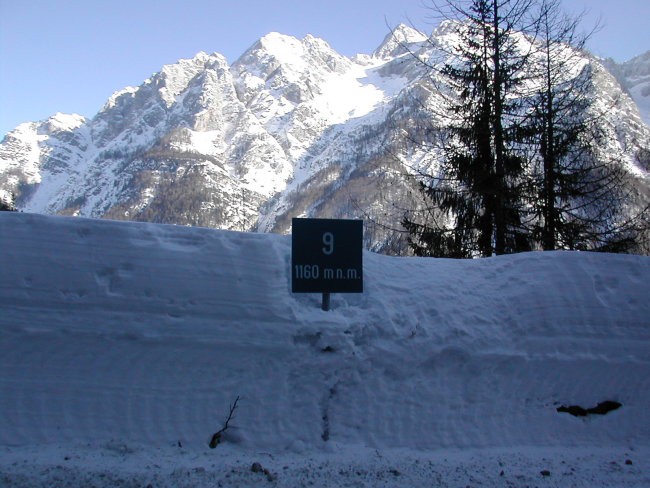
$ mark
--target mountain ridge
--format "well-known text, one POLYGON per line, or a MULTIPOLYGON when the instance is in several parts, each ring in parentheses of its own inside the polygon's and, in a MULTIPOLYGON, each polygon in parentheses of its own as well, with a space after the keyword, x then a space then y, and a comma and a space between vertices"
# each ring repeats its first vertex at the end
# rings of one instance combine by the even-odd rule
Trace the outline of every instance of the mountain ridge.
MULTIPOLYGON (((349 58, 338 53, 325 41, 309 35, 302 39, 271 32, 257 41, 230 65, 222 55, 202 52, 164 67, 139 85, 116 91, 92 119, 58 113, 45 121, 22 124, 6 135, 0 145, 0 192, 16 194, 19 209, 31 212, 196 225, 226 229, 287 233, 292 216, 346 218, 362 216, 381 225, 366 228, 366 247, 400 254, 406 248, 403 236, 393 229, 402 209, 419 206, 414 180, 402 176, 409 171, 430 169, 433 163, 419 150, 400 139, 401 127, 424 115, 438 103, 435 88, 421 64, 408 51, 424 57, 436 55, 435 42, 450 42, 442 25, 429 37, 403 25, 390 32, 373 53, 349 58)), ((601 97, 620 98, 617 109, 610 114, 613 150, 623 154, 629 168, 647 188, 648 165, 642 150, 650 146, 650 132, 633 100, 604 69, 601 97)))

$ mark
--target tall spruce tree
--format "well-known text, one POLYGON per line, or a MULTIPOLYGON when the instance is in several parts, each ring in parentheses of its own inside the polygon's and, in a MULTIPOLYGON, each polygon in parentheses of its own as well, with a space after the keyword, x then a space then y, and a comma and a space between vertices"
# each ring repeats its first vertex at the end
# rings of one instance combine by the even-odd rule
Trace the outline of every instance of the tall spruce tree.
POLYGON ((443 7, 460 21, 455 24, 459 41, 453 48, 450 58, 439 73, 457 97, 448 97, 447 111, 448 125, 443 129, 448 136, 440 175, 421 183, 421 191, 445 216, 424 224, 406 215, 401 223, 410 234, 409 242, 416 254, 462 258, 514 252, 530 249, 522 220, 522 200, 524 162, 516 147, 522 140, 522 131, 517 118, 519 99, 517 95, 524 80, 527 54, 519 48, 517 30, 523 27, 522 23, 531 2, 527 0, 473 0, 469 3, 448 1, 443 7))
POLYGON ((421 191, 427 202, 425 220, 415 212, 406 212, 402 224, 409 234, 409 243, 417 255, 467 258, 537 249, 581 249, 619 252, 638 251, 650 234, 650 209, 646 207, 629 216, 635 205, 627 173, 615 156, 605 158, 601 150, 607 136, 605 110, 596 110, 594 100, 594 66, 582 50, 586 37, 576 34, 581 17, 569 18, 560 11, 559 0, 448 0, 442 4, 434 2, 434 9, 444 17, 460 19, 455 25, 457 42, 452 47, 442 68, 428 66, 448 89, 444 117, 449 123, 434 129, 441 133, 444 141, 440 174, 419 176, 421 191))
POLYGON ((535 94, 530 98, 532 139, 536 154, 531 158, 533 187, 538 190, 531 203, 535 218, 530 231, 543 250, 566 249, 602 249, 612 251, 627 251, 633 247, 639 230, 638 224, 643 219, 624 217, 622 212, 629 197, 625 182, 625 171, 614 161, 603 161, 596 152, 604 136, 601 126, 605 115, 594 109, 592 66, 585 59, 582 49, 587 37, 576 33, 581 17, 569 17, 563 14, 558 0, 543 0, 537 13, 535 38, 537 51, 532 58, 531 70, 536 71, 535 94))

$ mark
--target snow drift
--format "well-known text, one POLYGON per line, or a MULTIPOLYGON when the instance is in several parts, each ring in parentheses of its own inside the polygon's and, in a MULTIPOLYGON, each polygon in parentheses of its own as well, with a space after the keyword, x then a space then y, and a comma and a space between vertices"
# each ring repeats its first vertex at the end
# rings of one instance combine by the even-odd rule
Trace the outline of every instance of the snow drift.
POLYGON ((179 446, 204 452, 211 435, 220 428, 235 397, 242 397, 224 444, 233 448, 278 453, 322 452, 332 446, 383 449, 492 448, 574 446, 648 447, 650 436, 650 257, 569 252, 529 253, 469 261, 422 258, 400 258, 364 253, 364 294, 333 295, 331 312, 320 311, 320 295, 290 294, 290 238, 285 236, 1 212, 0 223, 0 446, 99 445, 179 446), (622 407, 606 415, 578 418, 555 410, 562 405, 592 407, 605 400, 620 402, 622 407))

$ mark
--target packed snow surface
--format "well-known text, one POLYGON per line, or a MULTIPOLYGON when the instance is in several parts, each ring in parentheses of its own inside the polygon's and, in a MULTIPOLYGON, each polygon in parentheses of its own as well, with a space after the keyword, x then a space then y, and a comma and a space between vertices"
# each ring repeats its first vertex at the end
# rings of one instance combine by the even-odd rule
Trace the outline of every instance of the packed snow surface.
POLYGON ((471 261, 388 257, 364 252, 364 294, 333 295, 331 312, 320 310, 320 296, 290 293, 290 237, 284 236, 0 212, 0 486, 355 486, 359 487, 458 486, 650 486, 650 257, 575 252, 529 253, 471 261), (577 417, 557 412, 559 405, 592 407, 606 400, 619 402, 623 406, 604 415, 577 417), (230 407, 240 397, 222 444, 212 451, 208 446, 211 435, 223 427, 230 407))

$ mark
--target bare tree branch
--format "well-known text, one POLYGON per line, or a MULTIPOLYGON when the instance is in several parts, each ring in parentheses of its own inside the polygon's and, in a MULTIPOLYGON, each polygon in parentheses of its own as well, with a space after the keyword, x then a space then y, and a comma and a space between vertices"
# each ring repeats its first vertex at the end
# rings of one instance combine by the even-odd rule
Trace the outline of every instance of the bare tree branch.
POLYGON ((227 430, 229 426, 229 422, 234 418, 234 414, 237 407, 237 404, 240 398, 241 397, 237 396, 233 404, 231 404, 228 416, 223 426, 220 430, 213 434, 209 443, 209 447, 213 449, 219 444, 221 443, 223 433, 227 430))

